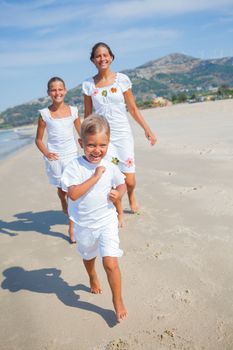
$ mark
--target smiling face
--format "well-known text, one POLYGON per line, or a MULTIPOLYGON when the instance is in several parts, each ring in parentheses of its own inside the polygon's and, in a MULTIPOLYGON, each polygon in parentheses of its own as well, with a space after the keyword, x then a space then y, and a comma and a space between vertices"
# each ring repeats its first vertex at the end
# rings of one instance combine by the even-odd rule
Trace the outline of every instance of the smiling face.
POLYGON ((67 92, 67 91, 63 83, 64 82, 58 81, 54 81, 50 83, 48 91, 48 95, 50 96, 54 104, 55 103, 60 103, 64 101, 65 96, 67 92))
POLYGON ((95 65, 98 70, 106 69, 109 68, 110 65, 113 59, 109 51, 106 47, 102 46, 100 46, 96 48, 92 61, 95 65))
POLYGON ((84 153, 86 158, 88 162, 95 164, 99 163, 99 162, 103 159, 107 152, 109 141, 109 136, 104 129, 103 131, 93 134, 86 134, 85 138, 83 140, 79 139, 80 146, 84 149, 84 153))

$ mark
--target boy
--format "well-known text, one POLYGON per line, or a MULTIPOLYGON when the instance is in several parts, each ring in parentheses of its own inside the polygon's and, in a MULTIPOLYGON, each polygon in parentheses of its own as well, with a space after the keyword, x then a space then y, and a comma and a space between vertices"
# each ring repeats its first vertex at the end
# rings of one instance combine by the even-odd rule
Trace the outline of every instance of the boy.
POLYGON ((118 263, 118 257, 122 256, 123 252, 119 248, 118 225, 117 213, 114 204, 117 200, 121 199, 126 190, 124 176, 120 171, 117 166, 103 159, 107 152, 110 136, 110 129, 107 120, 103 117, 93 114, 86 118, 81 126, 81 138, 79 142, 84 151, 85 156, 79 157, 69 163, 65 169, 62 176, 62 181, 64 189, 66 188, 69 200, 68 209, 70 218, 74 223, 74 229, 79 251, 83 259, 84 265, 89 276, 91 292, 96 294, 103 293, 95 269, 95 262, 97 255, 101 256, 111 290, 117 321, 119 322, 127 317, 127 311, 123 303, 121 292, 121 275, 118 263))

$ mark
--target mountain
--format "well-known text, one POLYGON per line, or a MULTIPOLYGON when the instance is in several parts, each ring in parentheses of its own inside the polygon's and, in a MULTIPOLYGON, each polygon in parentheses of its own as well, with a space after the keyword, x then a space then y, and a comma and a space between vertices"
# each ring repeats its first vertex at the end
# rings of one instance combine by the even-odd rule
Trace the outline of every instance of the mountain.
MULTIPOLYGON (((155 95, 170 98, 175 94, 185 91, 190 94, 194 92, 201 91, 205 92, 213 88, 218 88, 224 85, 226 86, 233 87, 233 57, 227 57, 219 59, 211 59, 205 60, 177 53, 175 53, 146 63, 134 69, 130 69, 122 71, 130 77, 132 81, 134 94, 138 102, 152 99, 155 95)), ((21 105, 8 109, 1 113, 1 117, 3 120, 3 125, 6 124, 14 126, 22 125, 34 122, 38 117, 38 110, 49 105, 49 97, 43 97, 21 105)), ((66 103, 73 105, 78 105, 82 112, 82 105, 83 101, 81 89, 81 84, 67 92, 66 103)))
POLYGON ((124 71, 132 80, 134 87, 134 92, 137 98, 142 100, 150 97, 156 94, 157 95, 164 96, 169 98, 174 94, 184 91, 195 92, 200 90, 205 91, 215 87, 221 87, 223 84, 233 88, 233 57, 229 57, 218 59, 203 60, 182 54, 175 53, 147 63, 134 69, 126 70, 124 71))

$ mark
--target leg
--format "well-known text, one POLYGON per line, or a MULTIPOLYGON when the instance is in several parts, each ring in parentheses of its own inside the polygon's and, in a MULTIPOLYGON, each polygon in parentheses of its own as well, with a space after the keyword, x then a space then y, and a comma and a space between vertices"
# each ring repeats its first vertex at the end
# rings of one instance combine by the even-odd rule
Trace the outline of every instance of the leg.
POLYGON ((118 217, 118 227, 121 228, 124 226, 124 215, 123 211, 122 204, 121 200, 119 200, 114 204, 115 206, 117 211, 118 217))
POLYGON ((127 317, 127 311, 123 303, 121 292, 121 275, 118 263, 118 259, 115 257, 114 257, 107 256, 103 257, 103 265, 107 275, 108 280, 112 293, 112 297, 114 308, 116 313, 117 321, 119 322, 123 320, 127 317))
POLYGON ((136 199, 134 189, 135 191, 136 181, 135 173, 124 173, 126 177, 125 182, 126 182, 128 197, 131 210, 133 213, 137 213, 139 209, 139 206, 136 199))
POLYGON ((68 230, 70 241, 71 244, 76 243, 74 232, 74 223, 73 221, 69 219, 69 228, 68 230))
POLYGON ((96 258, 94 258, 90 260, 83 260, 84 265, 89 276, 90 282, 91 293, 97 294, 101 294, 102 292, 95 268, 95 262, 96 258))
MULTIPOLYGON (((67 201, 67 193, 61 190, 63 189, 59 188, 58 187, 57 192, 61 202, 63 212, 66 214, 68 214, 67 201)), ((68 234, 69 232, 70 243, 76 243, 74 233, 74 224, 69 218, 69 225, 68 234)))
POLYGON ((62 209, 65 214, 67 214, 67 193, 65 192, 60 188, 57 189, 58 196, 61 202, 62 209))

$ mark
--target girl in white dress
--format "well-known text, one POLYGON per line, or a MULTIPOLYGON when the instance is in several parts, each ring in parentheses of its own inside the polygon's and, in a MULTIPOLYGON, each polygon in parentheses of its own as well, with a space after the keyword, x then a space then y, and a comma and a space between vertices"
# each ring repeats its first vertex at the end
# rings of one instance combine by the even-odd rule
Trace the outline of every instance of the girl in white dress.
MULTIPOLYGON (((155 136, 141 114, 136 105, 134 97, 131 89, 132 85, 130 80, 126 74, 111 72, 110 65, 114 59, 114 55, 107 44, 101 42, 94 45, 91 54, 90 59, 95 65, 98 71, 97 75, 88 79, 82 83, 82 87, 84 98, 84 106, 85 110, 84 115, 86 117, 92 113, 94 108, 95 112, 105 117, 109 122, 111 131, 110 140, 110 144, 107 156, 111 161, 119 165, 120 170, 126 175, 126 181, 128 197, 131 210, 134 213, 140 209, 136 199, 134 191, 136 182, 135 175, 134 148, 134 144, 132 132, 129 123, 127 115, 127 109, 136 122, 144 129, 145 135, 152 146, 157 141, 155 136)), ((117 203, 118 218, 121 227, 123 224, 123 212, 121 203, 117 203)))
MULTIPOLYGON (((64 103, 64 99, 67 92, 64 81, 58 77, 52 77, 48 83, 48 94, 52 100, 52 104, 47 108, 40 110, 40 115, 38 121, 38 125, 36 139, 35 141, 37 146, 44 156, 46 171, 49 179, 49 183, 57 187, 57 192, 62 206, 63 212, 67 214, 67 193, 62 190, 61 185, 61 176, 66 165, 72 160, 77 157, 77 145, 74 132, 74 126, 79 135, 80 131, 80 119, 77 107, 69 106, 64 103), (45 128, 47 132, 47 145, 44 144, 43 139, 45 128)), ((70 243, 75 243, 73 228, 73 222, 69 219, 69 231, 70 243)))

